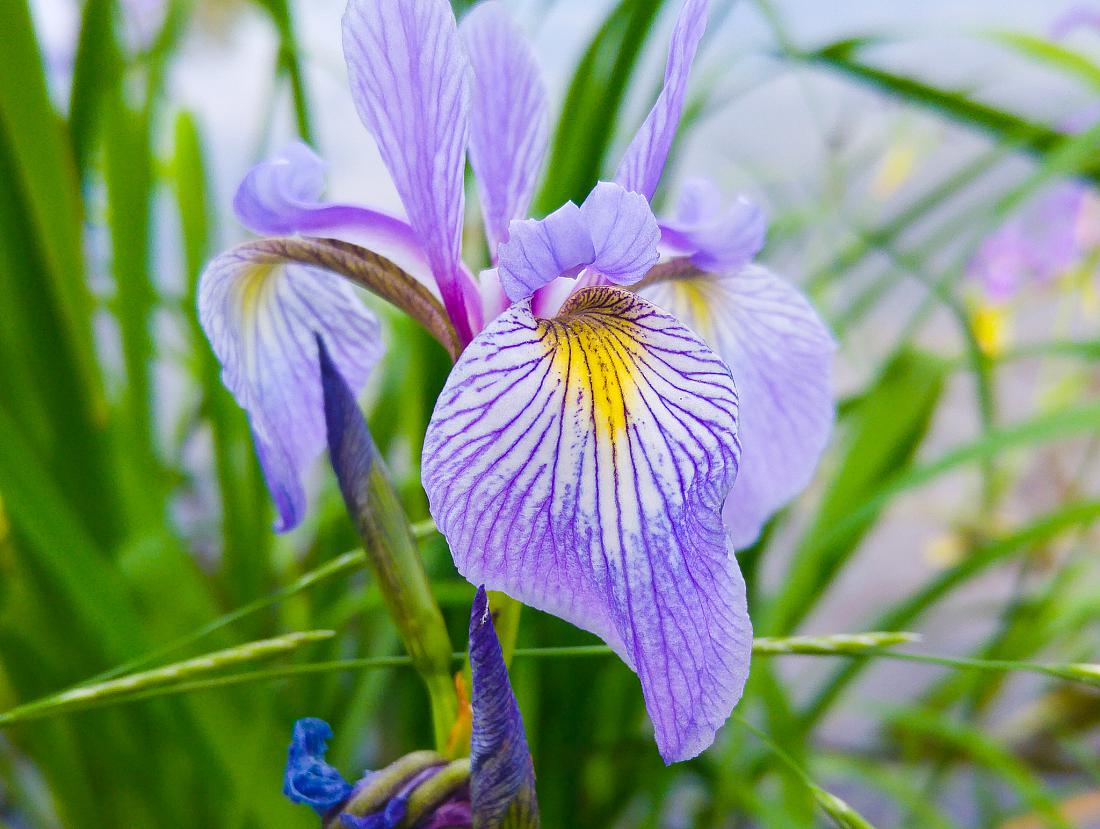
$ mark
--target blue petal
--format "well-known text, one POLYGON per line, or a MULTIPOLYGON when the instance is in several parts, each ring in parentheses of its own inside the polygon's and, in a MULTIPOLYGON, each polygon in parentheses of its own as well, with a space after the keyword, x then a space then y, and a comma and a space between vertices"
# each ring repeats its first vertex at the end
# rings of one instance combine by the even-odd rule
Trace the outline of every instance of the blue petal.
POLYGON ((538 826, 538 812, 533 769, 521 715, 509 681, 507 669, 493 623, 484 587, 479 587, 471 612, 469 639, 469 655, 472 673, 471 797, 474 825, 485 827, 507 826, 513 829, 538 826))
POLYGON ((353 788, 335 768, 324 761, 327 748, 327 742, 332 736, 332 729, 325 721, 315 718, 306 718, 296 721, 289 750, 284 782, 283 793, 294 802, 310 806, 322 816, 348 797, 353 788))

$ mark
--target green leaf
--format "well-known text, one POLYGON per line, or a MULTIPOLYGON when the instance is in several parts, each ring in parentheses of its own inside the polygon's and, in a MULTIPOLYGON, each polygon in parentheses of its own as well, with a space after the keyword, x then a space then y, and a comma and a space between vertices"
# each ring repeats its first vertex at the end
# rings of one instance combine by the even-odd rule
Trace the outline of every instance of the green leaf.
POLYGON ((548 168, 552 174, 548 176, 536 200, 535 211, 542 214, 552 211, 570 199, 579 204, 601 176, 614 133, 614 125, 619 124, 625 93, 633 79, 641 51, 661 7, 661 0, 620 0, 590 43, 574 73, 551 145, 548 168))
POLYGON ((222 565, 229 593, 235 603, 245 602, 260 596, 270 580, 270 511, 266 489, 253 451, 251 434, 244 414, 221 382, 221 368, 199 323, 197 308, 198 285, 202 270, 211 254, 212 231, 209 204, 208 174, 201 141, 194 119, 187 113, 180 113, 175 124, 174 155, 170 173, 178 211, 188 287, 183 313, 189 329, 193 369, 201 387, 199 407, 212 433, 214 458, 221 508, 222 543, 222 565))
POLYGON ((949 719, 917 708, 903 708, 892 716, 893 725, 949 751, 955 756, 967 758, 979 766, 992 772, 1009 784, 1011 791, 1019 796, 1025 805, 1044 817, 1044 825, 1061 829, 1070 829, 1071 825, 1061 814, 1056 803, 1048 793, 1043 782, 1020 760, 976 726, 949 719))
POLYGON ((290 82, 293 102, 299 135, 306 143, 313 143, 313 132, 300 59, 300 52, 295 36, 289 0, 256 0, 257 4, 268 11, 279 33, 280 41, 277 62, 278 69, 285 74, 290 82))
MULTIPOLYGON (((1059 151, 1071 140, 1071 136, 1050 127, 1030 121, 1023 117, 974 100, 964 93, 941 89, 912 78, 882 70, 857 59, 858 51, 875 42, 867 38, 854 38, 831 44, 819 50, 796 53, 801 59, 831 68, 907 102, 928 108, 959 123, 985 132, 998 141, 1018 144, 1025 150, 1041 159, 1059 151)), ((1081 174, 1095 181, 1100 181, 1100 162, 1094 158, 1082 168, 1081 174)))
MULTIPOLYGON (((1092 524, 1100 519, 1100 501, 1071 502, 1060 509, 1044 515, 1000 538, 994 539, 969 550, 959 564, 937 575, 910 596, 877 616, 870 626, 885 629, 909 626, 955 590, 995 566, 1051 540, 1068 530, 1092 524)), ((838 669, 820 688, 802 715, 802 725, 807 730, 813 727, 830 705, 866 666, 867 662, 854 661, 838 669)))
POLYGON ((864 502, 909 464, 924 437, 943 390, 948 368, 944 360, 922 352, 902 351, 884 370, 870 390, 855 404, 850 413, 842 458, 834 477, 826 484, 824 497, 817 514, 796 553, 782 589, 763 616, 762 630, 781 635, 790 631, 807 614, 830 581, 852 555, 882 508, 867 511, 858 523, 852 521, 844 532, 831 532, 827 541, 820 540, 850 514, 853 505, 864 502))
POLYGON ((106 98, 114 92, 121 79, 122 60, 118 50, 114 29, 115 3, 111 0, 89 0, 84 6, 74 66, 69 112, 70 135, 74 160, 79 179, 83 182, 87 175, 106 98))
POLYGON ((1041 63, 1076 77, 1094 90, 1100 90, 1100 67, 1083 55, 1049 39, 1021 32, 994 32, 989 35, 993 40, 1011 48, 1023 55, 1034 59, 1041 63))

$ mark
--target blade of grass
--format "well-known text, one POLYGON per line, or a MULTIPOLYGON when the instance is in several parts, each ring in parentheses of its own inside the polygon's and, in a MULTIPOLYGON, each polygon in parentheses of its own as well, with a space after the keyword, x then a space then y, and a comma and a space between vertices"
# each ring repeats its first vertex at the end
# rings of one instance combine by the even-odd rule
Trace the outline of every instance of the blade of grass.
POLYGON ((553 173, 544 183, 535 201, 536 215, 548 213, 569 200, 580 203, 602 174, 613 136, 611 125, 618 124, 626 91, 635 73, 641 51, 662 5, 660 0, 620 0, 608 16, 584 53, 573 75, 551 144, 548 167, 553 173))

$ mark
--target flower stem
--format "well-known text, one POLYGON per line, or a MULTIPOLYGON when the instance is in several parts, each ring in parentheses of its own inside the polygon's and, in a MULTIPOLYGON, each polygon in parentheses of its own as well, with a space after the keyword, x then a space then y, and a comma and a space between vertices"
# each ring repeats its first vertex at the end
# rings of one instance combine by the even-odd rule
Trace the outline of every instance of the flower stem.
POLYGON ((412 662, 420 674, 429 692, 436 747, 443 752, 459 709, 450 671, 452 648, 443 616, 426 574, 412 530, 401 503, 389 479, 384 464, 352 392, 333 363, 320 336, 318 342, 329 454, 347 509, 363 541, 367 563, 412 662))
POLYGON ((430 698, 433 727, 437 750, 445 750, 448 736, 457 714, 457 702, 451 673, 452 647, 441 611, 434 597, 413 535, 397 495, 389 481, 380 457, 375 455, 363 487, 364 491, 352 511, 367 554, 369 567, 380 589, 389 612, 395 622, 414 665, 425 682, 430 698))

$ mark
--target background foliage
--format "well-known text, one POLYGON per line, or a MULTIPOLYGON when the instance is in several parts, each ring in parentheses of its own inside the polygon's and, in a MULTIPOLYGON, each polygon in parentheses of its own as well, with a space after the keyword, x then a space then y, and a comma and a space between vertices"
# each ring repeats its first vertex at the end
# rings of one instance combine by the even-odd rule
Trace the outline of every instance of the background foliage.
MULTIPOLYGON (((725 1, 718 4, 680 143, 715 142, 715 123, 753 129, 735 116, 742 96, 769 78, 856 86, 866 108, 893 107, 898 131, 857 142, 818 119, 826 151, 814 190, 769 175, 756 182, 774 213, 767 256, 810 292, 840 341, 840 419, 814 487, 740 555, 758 635, 904 629, 925 631, 924 642, 903 652, 958 657, 936 665, 824 656, 758 657, 746 698, 712 750, 690 763, 664 768, 651 741, 635 676, 610 656, 556 656, 538 649, 595 641, 555 619, 525 610, 513 675, 531 736, 545 827, 694 827, 847 825, 1016 827, 1100 825, 1096 677, 1057 666, 1100 660, 1095 525, 1100 515, 1097 280, 1094 261, 1020 301, 1015 339, 991 337, 983 297, 963 269, 982 238, 1044 188, 1063 179, 1100 177, 1100 127, 1062 132, 1057 116, 982 96, 978 76, 952 85, 881 50, 929 35, 889 31, 877 20, 837 42, 807 43, 796 23, 811 2, 725 1), (766 28, 768 47, 742 55, 724 41, 731 22, 751 18, 766 28), (958 164, 922 163, 921 139, 964 142, 958 164), (766 67, 741 89, 721 82, 740 60, 766 67)), ((173 0, 150 37, 134 36, 141 3, 85 0, 63 91, 26 0, 0 0, 0 297, 0 712, 70 689, 295 631, 336 631, 235 651, 208 670, 175 672, 109 693, 0 714, 0 827, 298 827, 314 821, 278 795, 290 723, 305 714, 328 718, 337 733, 333 762, 346 769, 380 764, 431 741, 426 699, 412 671, 381 658, 397 654, 397 638, 366 576, 333 481, 322 476, 320 507, 302 530, 277 538, 243 414, 224 390, 194 312, 195 285, 205 259, 242 233, 220 221, 229 182, 216 181, 204 128, 164 82, 183 51, 219 37, 233 49, 234 20, 261 12, 277 42, 268 107, 286 106, 295 132, 315 140, 308 61, 296 37, 297 4, 274 0, 224 5, 173 0)), ((540 210, 583 195, 608 170, 659 75, 648 53, 665 48, 669 9, 656 0, 618 0, 591 33, 563 93, 540 210)), ((428 519, 417 474, 420 440, 449 364, 441 350, 411 323, 387 313, 389 351, 366 408, 412 521, 428 519)), ((1003 59, 1040 66, 1066 100, 1100 91, 1100 65, 1083 42, 996 30, 997 3, 988 3, 990 28, 953 35, 967 43, 997 44, 1003 59)), ((419 523, 423 554, 458 643, 473 590, 456 576, 441 538, 419 523)), ((249 122, 235 115, 262 155, 271 125, 249 122)))

